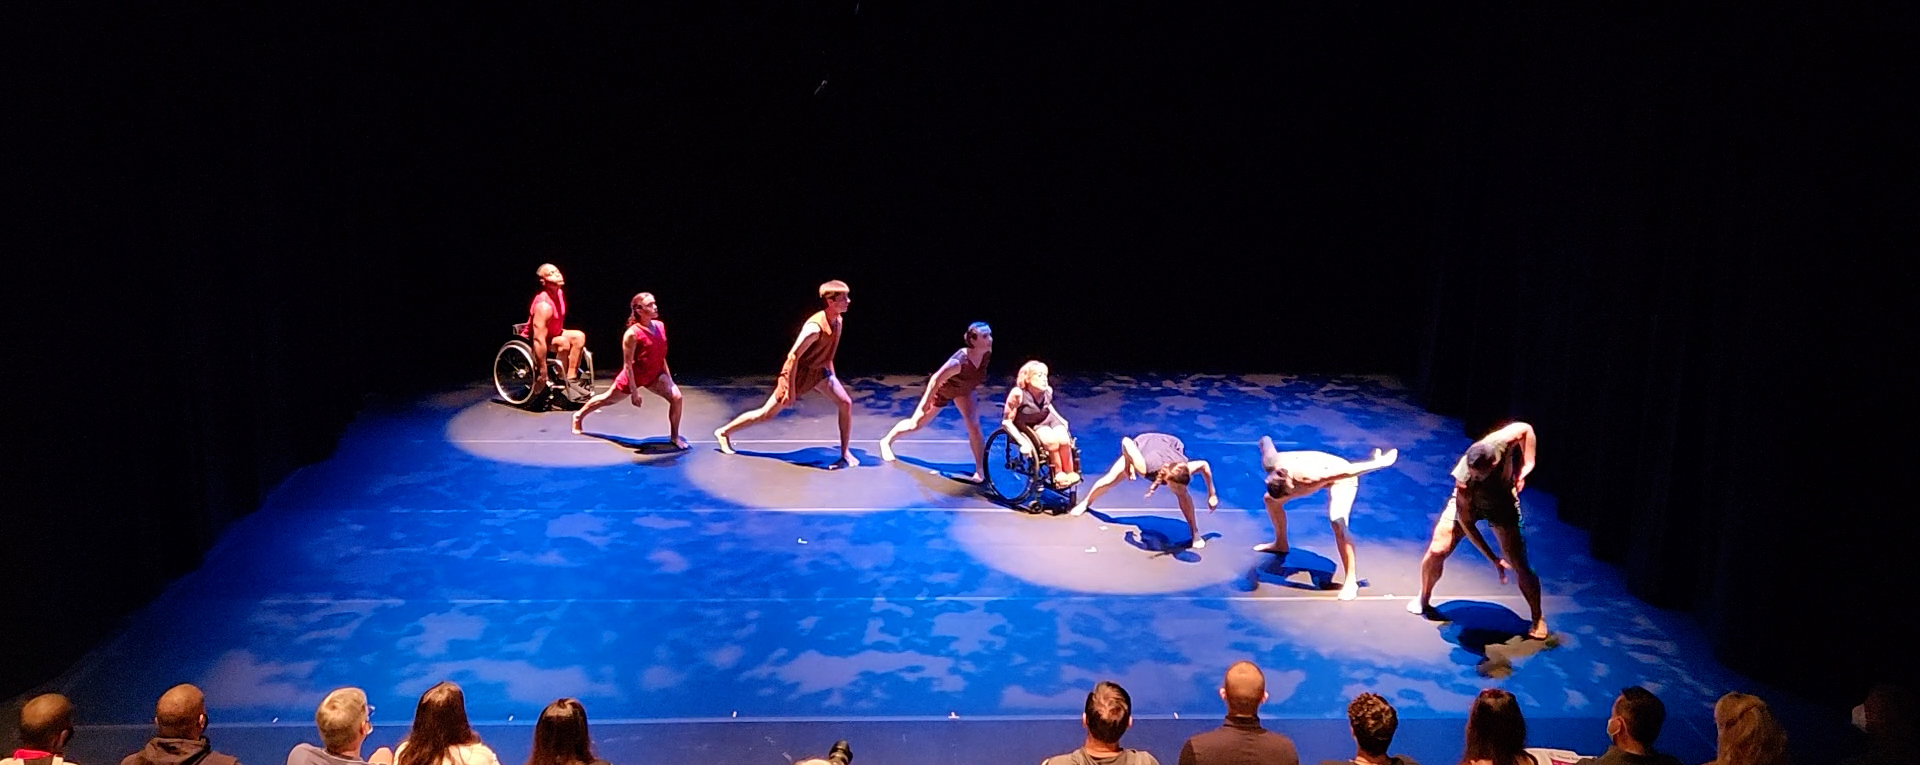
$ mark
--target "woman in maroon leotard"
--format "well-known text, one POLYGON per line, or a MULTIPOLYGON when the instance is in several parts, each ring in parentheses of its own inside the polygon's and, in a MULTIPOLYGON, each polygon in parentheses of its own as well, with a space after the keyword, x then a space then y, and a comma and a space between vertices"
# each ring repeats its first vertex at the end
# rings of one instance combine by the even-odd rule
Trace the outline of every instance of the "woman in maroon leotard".
POLYGON ((898 437, 923 427, 950 403, 954 404, 963 417, 974 458, 976 470, 969 480, 977 484, 984 479, 984 437, 978 423, 975 390, 985 378, 985 368, 991 356, 993 338, 990 326, 983 322, 973 322, 963 335, 965 345, 954 353, 932 376, 913 415, 899 422, 880 441, 879 448, 883 461, 895 461, 891 442, 898 437))

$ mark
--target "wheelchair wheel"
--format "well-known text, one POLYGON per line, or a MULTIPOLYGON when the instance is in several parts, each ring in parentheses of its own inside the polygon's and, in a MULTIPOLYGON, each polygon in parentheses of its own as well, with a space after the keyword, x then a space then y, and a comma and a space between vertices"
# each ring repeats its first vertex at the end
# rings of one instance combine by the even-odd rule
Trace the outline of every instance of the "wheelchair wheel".
POLYGON ((523 341, 510 340, 498 349, 493 369, 493 379, 500 398, 513 406, 526 406, 532 397, 532 386, 535 368, 531 347, 523 341))
POLYGON ((997 497, 1007 504, 1019 506, 1038 489, 1039 467, 1037 458, 1024 456, 1008 431, 1001 429, 990 435, 985 445, 985 461, 987 488, 997 497))

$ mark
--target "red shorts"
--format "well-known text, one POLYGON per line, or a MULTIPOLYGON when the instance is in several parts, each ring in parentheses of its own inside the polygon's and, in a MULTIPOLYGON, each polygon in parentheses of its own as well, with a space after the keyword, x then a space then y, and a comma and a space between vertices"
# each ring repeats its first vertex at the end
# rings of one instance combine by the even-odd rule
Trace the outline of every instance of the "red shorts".
POLYGON ((659 379, 661 372, 657 371, 649 373, 645 380, 636 381, 633 376, 633 371, 629 368, 623 368, 614 381, 612 391, 616 393, 632 394, 639 388, 644 388, 649 386, 659 379))

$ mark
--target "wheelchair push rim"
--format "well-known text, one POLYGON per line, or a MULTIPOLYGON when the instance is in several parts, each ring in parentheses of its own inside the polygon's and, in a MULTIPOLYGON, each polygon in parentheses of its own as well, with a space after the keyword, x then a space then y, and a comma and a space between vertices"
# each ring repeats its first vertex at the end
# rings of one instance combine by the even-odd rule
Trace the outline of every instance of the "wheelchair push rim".
POLYGON ((530 347, 515 340, 502 345, 496 355, 493 371, 493 378, 498 395, 509 404, 520 406, 527 404, 531 397, 534 366, 530 347))

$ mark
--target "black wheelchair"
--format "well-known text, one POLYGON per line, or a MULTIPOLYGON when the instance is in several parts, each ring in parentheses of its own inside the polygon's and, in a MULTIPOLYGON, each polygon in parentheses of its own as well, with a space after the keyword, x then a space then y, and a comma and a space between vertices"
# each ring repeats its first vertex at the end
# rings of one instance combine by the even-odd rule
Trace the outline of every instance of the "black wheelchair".
MULTIPOLYGON (((1022 428, 1022 432, 1035 447, 1033 456, 1024 455, 1009 431, 1003 426, 989 435, 985 443, 984 452, 986 487, 993 497, 1012 508, 1024 512, 1058 514, 1065 512, 1077 501, 1077 484, 1058 488, 1054 483, 1056 468, 1050 455, 1030 429, 1022 428)), ((1076 438, 1072 447, 1075 462, 1079 464, 1080 454, 1076 438)))
MULTIPOLYGON (((526 322, 512 325, 511 336, 497 351, 493 367, 493 379, 499 398, 512 405, 537 411, 551 407, 577 409, 586 402, 574 400, 565 393, 564 362, 549 349, 546 360, 548 386, 537 395, 532 391, 535 368, 531 340, 522 334, 527 326, 526 322)), ((594 390, 594 372, 591 352, 583 348, 579 364, 572 379, 591 394, 594 390)))

